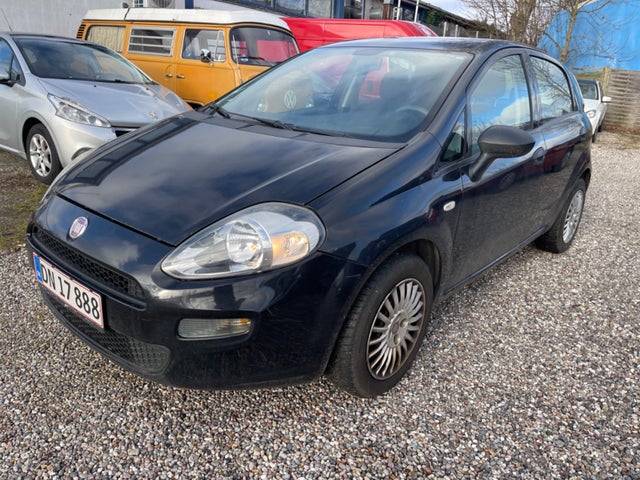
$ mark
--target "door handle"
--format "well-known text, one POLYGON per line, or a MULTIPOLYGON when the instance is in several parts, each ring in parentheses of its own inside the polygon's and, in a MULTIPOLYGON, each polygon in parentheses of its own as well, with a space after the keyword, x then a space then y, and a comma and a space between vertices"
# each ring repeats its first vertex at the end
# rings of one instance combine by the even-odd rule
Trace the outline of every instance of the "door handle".
POLYGON ((173 75, 169 73, 165 73, 164 77, 165 76, 167 78, 172 78, 173 76, 173 75))
POLYGON ((183 75, 179 74, 175 76, 177 77, 176 78, 180 79, 184 79, 186 77, 183 75))
POLYGON ((540 164, 544 162, 546 151, 541 147, 534 152, 533 156, 533 160, 535 164, 540 164))

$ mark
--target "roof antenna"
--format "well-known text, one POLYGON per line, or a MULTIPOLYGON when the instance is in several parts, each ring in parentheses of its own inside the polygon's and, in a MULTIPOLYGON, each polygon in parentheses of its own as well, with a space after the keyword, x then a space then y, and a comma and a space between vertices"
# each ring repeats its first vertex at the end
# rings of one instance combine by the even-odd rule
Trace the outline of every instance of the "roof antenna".
POLYGON ((9 29, 9 32, 13 32, 13 30, 9 21, 5 13, 3 8, 0 8, 0 12, 2 12, 2 16, 3 16, 6 23, 9 29))

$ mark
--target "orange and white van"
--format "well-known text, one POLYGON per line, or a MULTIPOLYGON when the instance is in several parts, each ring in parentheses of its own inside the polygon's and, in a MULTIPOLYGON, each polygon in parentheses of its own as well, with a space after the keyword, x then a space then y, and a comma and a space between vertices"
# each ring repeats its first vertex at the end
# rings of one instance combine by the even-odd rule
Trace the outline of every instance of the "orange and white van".
POLYGON ((294 18, 282 17, 291 30, 297 42, 301 52, 326 44, 347 40, 388 37, 421 36, 437 36, 432 30, 421 23, 398 20, 345 19, 323 18, 294 18))
POLYGON ((287 24, 278 16, 230 4, 219 3, 215 10, 193 9, 134 8, 89 10, 78 29, 77 37, 106 46, 120 53, 135 64, 156 81, 172 90, 194 107, 214 100, 239 85, 276 64, 298 53, 298 48, 287 24))

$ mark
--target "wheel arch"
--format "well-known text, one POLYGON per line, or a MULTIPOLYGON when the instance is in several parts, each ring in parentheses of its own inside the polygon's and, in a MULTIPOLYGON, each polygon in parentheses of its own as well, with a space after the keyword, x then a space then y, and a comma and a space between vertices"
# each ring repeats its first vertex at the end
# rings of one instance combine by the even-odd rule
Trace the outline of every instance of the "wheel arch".
POLYGON ((440 250, 434 242, 425 238, 413 238, 393 245, 382 253, 372 262, 349 298, 341 312, 340 317, 340 325, 332 341, 330 352, 326 358, 323 370, 326 373, 331 366, 334 359, 339 340, 342 335, 346 325, 346 321, 356 302, 365 287, 373 275, 391 258, 396 255, 409 254, 415 255, 423 261, 427 267, 431 276, 433 284, 433 297, 434 299, 439 288, 442 272, 442 263, 440 250))
POLYGON ((39 119, 35 117, 29 117, 24 123, 22 128, 21 135, 22 145, 25 153, 28 153, 27 139, 29 132, 34 125, 40 124, 44 125, 44 123, 39 119))

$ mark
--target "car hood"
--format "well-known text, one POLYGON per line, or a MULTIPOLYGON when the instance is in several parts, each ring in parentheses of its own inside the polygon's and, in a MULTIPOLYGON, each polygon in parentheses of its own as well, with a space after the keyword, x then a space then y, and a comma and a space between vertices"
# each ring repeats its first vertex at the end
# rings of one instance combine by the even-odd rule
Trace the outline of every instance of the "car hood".
POLYGON ((322 137, 259 126, 238 126, 227 120, 226 125, 198 120, 199 112, 191 112, 159 123, 99 149, 94 154, 65 171, 54 186, 56 194, 114 221, 171 245, 176 245, 199 230, 228 215, 249 206, 268 201, 278 201, 305 204, 398 149, 399 145, 371 146, 336 144, 317 140, 322 137))
POLYGON ((113 126, 124 127, 138 127, 159 119, 163 119, 184 111, 190 108, 175 94, 159 84, 136 84, 86 81, 63 79, 39 79, 47 92, 56 96, 73 100, 93 112, 107 119, 113 126))

